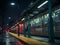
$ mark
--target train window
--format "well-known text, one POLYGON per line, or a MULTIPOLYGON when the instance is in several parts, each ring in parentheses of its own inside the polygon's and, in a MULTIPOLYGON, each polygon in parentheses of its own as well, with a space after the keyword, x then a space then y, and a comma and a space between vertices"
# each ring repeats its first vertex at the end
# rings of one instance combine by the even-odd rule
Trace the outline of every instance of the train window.
POLYGON ((34 21, 35 24, 38 24, 40 20, 39 21, 39 17, 37 18, 35 18, 34 21))
POLYGON ((43 16, 44 25, 45 24, 49 23, 48 22, 48 15, 47 14, 43 16))
POLYGON ((53 20, 55 20, 55 15, 54 11, 52 16, 53 20))
POLYGON ((53 18, 55 22, 54 21, 55 25, 54 23, 54 29, 55 35, 56 37, 60 37, 59 35, 60 33, 60 9, 56 9, 58 10, 55 10, 53 14, 54 14, 53 18))
POLYGON ((55 20, 58 21, 60 20, 60 9, 59 9, 55 11, 55 20))

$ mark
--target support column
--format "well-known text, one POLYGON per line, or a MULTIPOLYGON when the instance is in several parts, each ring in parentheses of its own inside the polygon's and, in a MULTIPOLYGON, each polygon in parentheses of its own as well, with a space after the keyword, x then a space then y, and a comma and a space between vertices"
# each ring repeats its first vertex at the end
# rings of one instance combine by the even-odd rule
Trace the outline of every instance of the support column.
POLYGON ((20 28, 19 24, 17 24, 18 28, 18 36, 20 36, 20 28))
POLYGON ((45 26, 44 21, 44 16, 42 16, 42 31, 44 36, 45 29, 43 28, 45 28, 44 24, 45 26))
POLYGON ((31 26, 30 21, 30 17, 28 15, 28 38, 32 37, 31 36, 31 26))
POLYGON ((24 33, 23 33, 26 38, 26 31, 25 24, 26 18, 24 21, 24 33))
POLYGON ((52 12, 51 2, 52 1, 48 0, 48 4, 49 14, 48 26, 48 31, 49 41, 50 43, 54 43, 55 42, 54 37, 54 28, 52 27, 54 27, 53 23, 52 12))

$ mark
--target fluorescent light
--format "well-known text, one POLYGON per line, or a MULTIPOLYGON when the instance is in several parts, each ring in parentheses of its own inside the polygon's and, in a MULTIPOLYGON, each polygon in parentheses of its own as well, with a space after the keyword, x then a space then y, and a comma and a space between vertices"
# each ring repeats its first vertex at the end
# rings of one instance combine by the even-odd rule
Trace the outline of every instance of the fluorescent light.
POLYGON ((33 5, 33 2, 29 3, 32 5, 33 5))
POLYGON ((11 5, 15 5, 15 3, 10 3, 11 5))
POLYGON ((24 18, 22 18, 22 21, 26 19, 24 18))
POLYGON ((40 8, 47 3, 49 2, 47 1, 45 1, 45 2, 38 6, 37 8, 40 8))
POLYGON ((16 23, 19 24, 19 23, 20 22, 16 23))
POLYGON ((32 12, 35 14, 36 14, 40 13, 37 11, 32 12))
POLYGON ((59 9, 54 12, 56 12, 60 11, 60 9, 59 9))
POLYGON ((30 16, 35 16, 32 14, 30 14, 30 16))
POLYGON ((7 25, 9 25, 8 23, 7 25))
POLYGON ((11 19, 11 17, 8 17, 8 19, 11 19))
POLYGON ((59 11, 56 13, 60 13, 59 11))

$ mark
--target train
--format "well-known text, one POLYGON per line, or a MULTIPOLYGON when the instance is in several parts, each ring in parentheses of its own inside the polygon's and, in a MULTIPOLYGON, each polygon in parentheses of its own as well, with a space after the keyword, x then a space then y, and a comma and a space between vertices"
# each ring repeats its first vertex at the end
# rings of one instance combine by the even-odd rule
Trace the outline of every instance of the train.
MULTIPOLYGON (((36 36, 48 37, 49 33, 48 35, 49 31, 48 33, 48 23, 49 19, 48 21, 49 17, 48 18, 49 14, 48 13, 40 17, 38 16, 35 18, 31 19, 31 23, 30 21, 31 27, 31 35, 36 36)), ((57 11, 54 11, 52 16, 53 20, 53 28, 54 30, 55 38, 59 38, 60 40, 60 16, 59 18, 60 14, 60 13, 58 15, 58 12, 60 12, 60 10, 59 8, 57 11)), ((19 23, 19 31, 22 35, 24 32, 24 27, 25 25, 26 32, 27 34, 28 30, 28 23, 27 21, 24 25, 23 21, 20 25, 19 23)), ((19 33, 18 32, 18 26, 13 27, 15 28, 11 28, 12 31, 11 32, 19 33)))

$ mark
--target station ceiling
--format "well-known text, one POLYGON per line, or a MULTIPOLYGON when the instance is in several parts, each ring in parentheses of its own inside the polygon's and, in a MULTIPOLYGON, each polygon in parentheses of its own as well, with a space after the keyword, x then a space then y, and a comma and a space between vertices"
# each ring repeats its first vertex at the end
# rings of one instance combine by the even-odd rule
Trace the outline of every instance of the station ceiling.
MULTIPOLYGON (((26 18, 28 14, 30 17, 30 14, 32 18, 33 17, 44 12, 46 12, 48 9, 48 3, 43 6, 40 8, 37 7, 42 4, 47 0, 38 0, 36 3, 29 8, 28 9, 27 8, 25 12, 23 11, 22 15, 25 15, 26 18), (33 16, 33 15, 34 15, 35 16, 33 16)), ((59 5, 60 5, 60 0, 51 0, 52 9, 55 8, 59 5)))
MULTIPOLYGON (((39 11, 41 13, 42 11, 45 11, 47 9, 47 5, 44 6, 43 8, 39 9, 36 8, 38 5, 42 4, 43 2, 47 0, 0 0, 0 19, 2 21, 2 20, 5 20, 3 21, 5 23, 5 25, 10 22, 15 22, 16 20, 21 19, 23 17, 27 16, 27 15, 24 15, 29 12, 29 13, 31 13, 35 10, 39 11), (15 6, 11 6, 10 3, 13 2, 17 4, 15 6), (12 18, 10 20, 8 19, 10 17, 12 18), (41 10, 43 10, 41 11, 41 10), (40 11, 41 11, 41 12, 40 11), (4 19, 3 19, 4 18, 4 19)), ((52 7, 55 7, 55 6, 60 5, 59 2, 60 2, 60 0, 51 0, 52 1, 52 5, 54 5, 52 7)), ((38 12, 37 12, 38 13, 38 12)))

